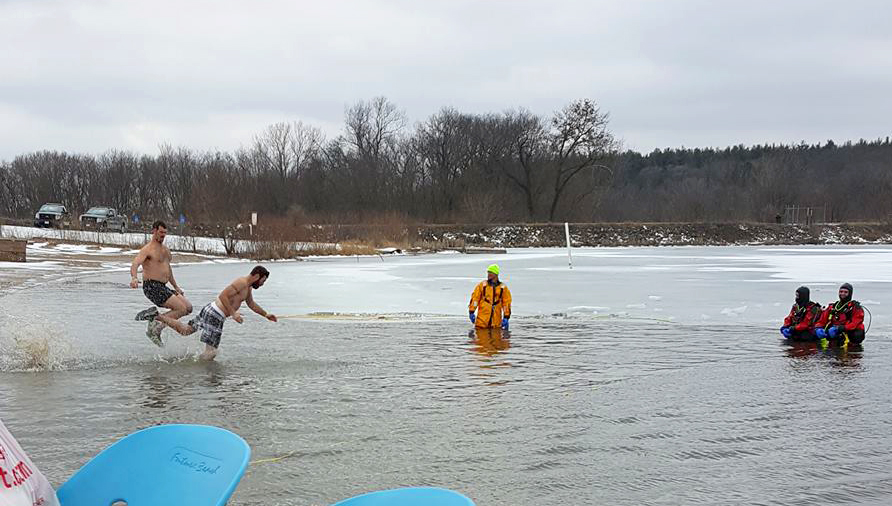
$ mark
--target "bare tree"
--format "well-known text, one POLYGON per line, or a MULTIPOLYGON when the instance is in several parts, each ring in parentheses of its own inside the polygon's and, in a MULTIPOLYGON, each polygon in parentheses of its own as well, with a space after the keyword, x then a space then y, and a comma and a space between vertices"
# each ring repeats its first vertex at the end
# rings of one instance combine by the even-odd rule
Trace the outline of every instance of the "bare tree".
POLYGON ((475 153, 475 144, 470 127, 473 119, 450 108, 444 108, 416 129, 412 144, 413 154, 417 155, 421 174, 430 190, 428 205, 432 210, 434 220, 446 216, 451 217, 453 212, 457 210, 458 200, 463 191, 462 177, 470 167, 475 153))
POLYGON ((137 157, 132 153, 125 151, 112 150, 99 157, 98 162, 99 168, 102 175, 100 179, 100 202, 92 205, 106 205, 114 207, 119 211, 126 214, 130 212, 132 208, 136 207, 139 197, 139 193, 136 186, 137 166, 137 157))
POLYGON ((384 203, 390 200, 391 183, 399 174, 399 162, 402 154, 399 142, 406 124, 405 114, 384 97, 378 97, 368 102, 359 102, 345 111, 345 135, 340 140, 344 146, 341 150, 341 156, 333 159, 341 161, 341 167, 348 176, 345 187, 349 189, 354 201, 363 210, 381 210, 384 203))
POLYGON ((551 122, 552 129, 549 136, 553 167, 551 176, 553 181, 552 197, 549 212, 549 221, 554 221, 558 205, 567 187, 577 175, 591 171, 605 171, 612 176, 612 170, 602 163, 615 149, 615 140, 607 129, 608 115, 601 112, 595 103, 588 98, 572 102, 554 115, 551 122))
POLYGON ((537 200, 541 193, 542 177, 548 154, 548 135, 544 122, 541 118, 526 110, 519 110, 489 119, 492 126, 490 139, 495 150, 492 154, 497 154, 497 165, 502 175, 521 191, 526 209, 526 218, 533 220, 537 218, 537 200))
POLYGON ((345 117, 345 124, 346 140, 362 158, 375 159, 381 158, 388 147, 392 147, 406 125, 405 113, 397 108, 397 106, 383 97, 377 97, 368 102, 361 101, 346 110, 345 117))
POLYGON ((324 133, 319 128, 313 127, 299 121, 293 124, 292 131, 292 136, 290 145, 293 161, 293 168, 294 176, 299 180, 306 171, 310 169, 314 164, 318 163, 322 155, 322 148, 326 141, 324 133))

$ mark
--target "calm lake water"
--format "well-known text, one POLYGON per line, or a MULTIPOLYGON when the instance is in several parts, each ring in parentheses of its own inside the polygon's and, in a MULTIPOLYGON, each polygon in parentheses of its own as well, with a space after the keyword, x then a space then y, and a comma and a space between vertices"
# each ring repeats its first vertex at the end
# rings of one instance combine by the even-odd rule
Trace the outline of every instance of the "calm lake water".
MULTIPOLYGON (((134 314, 148 305, 140 292, 127 288, 128 274, 122 271, 59 279, 0 295, 0 416, 44 473, 58 486, 91 456, 130 432, 159 423, 213 424, 237 432, 252 446, 252 460, 282 459, 251 464, 231 501, 232 505, 325 505, 365 491, 412 485, 441 486, 461 491, 481 505, 889 504, 892 500, 892 355, 888 341, 892 247, 619 248, 574 251, 572 271, 563 250, 513 250, 499 257, 440 255, 270 263, 271 280, 254 295, 263 308, 290 317, 275 324, 247 314, 243 326, 227 321, 217 363, 196 363, 197 337, 183 338, 166 331, 166 348, 151 346, 134 314), (843 281, 854 283, 855 297, 870 309, 873 321, 863 348, 829 349, 784 343, 777 331, 800 283, 810 285, 814 299, 827 304, 843 281), (511 333, 474 333, 465 315, 468 296, 490 262, 498 261, 515 299, 511 333), (316 312, 348 313, 338 318, 304 316, 316 312)), ((175 267, 177 278, 198 310, 252 263, 213 263, 175 267)))

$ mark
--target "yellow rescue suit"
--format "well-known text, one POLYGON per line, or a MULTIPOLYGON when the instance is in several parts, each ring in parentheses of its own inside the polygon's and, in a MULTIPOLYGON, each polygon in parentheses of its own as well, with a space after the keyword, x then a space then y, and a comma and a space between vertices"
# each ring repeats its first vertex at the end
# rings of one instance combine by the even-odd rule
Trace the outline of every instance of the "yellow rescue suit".
POLYGON ((500 282, 495 286, 488 281, 482 281, 475 288, 471 296, 469 307, 469 312, 477 312, 476 318, 475 327, 480 328, 493 328, 500 327, 502 319, 510 317, 511 313, 511 295, 507 286, 500 282))

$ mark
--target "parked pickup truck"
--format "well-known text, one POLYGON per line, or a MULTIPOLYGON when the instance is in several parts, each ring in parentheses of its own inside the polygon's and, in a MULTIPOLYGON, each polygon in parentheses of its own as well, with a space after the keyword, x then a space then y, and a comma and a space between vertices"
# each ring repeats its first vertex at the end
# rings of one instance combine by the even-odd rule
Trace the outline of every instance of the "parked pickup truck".
POLYGON ((81 229, 112 230, 122 232, 126 232, 127 223, 127 219, 118 213, 115 209, 108 207, 92 207, 85 213, 80 216, 81 229))
POLYGON ((48 227, 60 228, 70 226, 70 213, 64 205, 56 203, 48 203, 41 206, 41 207, 35 215, 33 223, 35 227, 48 227))

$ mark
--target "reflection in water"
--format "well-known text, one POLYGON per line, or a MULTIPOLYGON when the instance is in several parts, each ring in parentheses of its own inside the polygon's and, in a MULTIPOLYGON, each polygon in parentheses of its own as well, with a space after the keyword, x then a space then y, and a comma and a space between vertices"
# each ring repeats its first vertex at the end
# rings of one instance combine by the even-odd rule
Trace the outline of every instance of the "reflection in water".
MULTIPOLYGON (((539 257, 512 262, 512 270, 525 278, 520 289, 543 316, 519 316, 511 335, 497 329, 469 333, 465 316, 333 322, 309 319, 266 325, 256 321, 229 327, 218 362, 198 363, 191 356, 200 351, 198 340, 172 337, 162 351, 147 341, 131 315, 146 306, 141 293, 127 288, 119 272, 107 276, 116 282, 106 285, 55 284, 0 297, 0 414, 53 483, 63 483, 85 460, 126 434, 157 423, 202 423, 230 429, 250 443, 255 461, 243 478, 229 505, 325 504, 370 490, 433 483, 463 492, 480 505, 573 504, 786 504, 881 503, 892 495, 892 439, 888 436, 892 402, 892 347, 873 337, 861 347, 819 349, 814 343, 780 344, 777 335, 772 283, 738 283, 741 278, 763 280, 763 260, 741 262, 742 255, 773 256, 759 249, 599 249, 590 265, 597 276, 539 257), (24 372, 12 338, 20 324, 9 315, 35 313, 53 327, 36 326, 28 335, 45 337, 59 365, 24 372), (628 306, 640 319, 598 316, 628 306), (577 317, 569 306, 603 303, 607 292, 613 309, 581 305, 577 317), (73 311, 104 316, 92 319, 58 318, 73 311), (680 323, 650 320, 650 316, 675 316, 680 323), (71 350, 56 354, 59 343, 72 342, 71 350), (663 262, 653 254, 674 256, 663 262)), ((466 259, 449 268, 424 265, 424 257, 389 259, 378 268, 360 259, 278 264, 266 297, 283 311, 398 311, 420 304, 448 313, 454 293, 465 293, 466 259), (405 283, 441 276, 444 292, 417 293, 405 283), (344 298, 345 289, 374 297, 344 298)), ((178 269, 178 282, 212 298, 218 291, 217 280, 241 275, 245 264, 217 264, 178 269)), ((784 253, 783 265, 806 266, 799 254, 784 253)), ((891 325, 873 331, 890 333, 891 325)))
POLYGON ((509 349, 510 347, 510 333, 499 328, 476 328, 468 334, 474 345, 473 351, 487 357, 491 357, 509 349))
POLYGON ((206 375, 202 379, 203 386, 210 388, 220 387, 223 383, 224 375, 224 368, 222 364, 216 361, 198 361, 197 364, 206 371, 206 375))
POLYGON ((834 349, 829 350, 838 359, 832 364, 838 367, 849 368, 861 368, 861 363, 863 348, 861 344, 851 344, 834 349))
POLYGON ((830 364, 835 367, 848 368, 860 368, 860 362, 862 358, 863 346, 859 344, 850 344, 842 346, 830 344, 822 343, 818 341, 790 341, 789 348, 785 351, 788 357, 796 359, 807 359, 811 357, 830 359, 830 364))
MULTIPOLYGON (((497 356, 507 351, 510 347, 510 333, 499 328, 476 328, 468 333, 471 340, 472 350, 477 354, 477 358, 482 361, 480 368, 485 370, 497 368, 512 367, 512 363, 497 356)), ((488 382, 486 384, 505 384, 504 380, 488 382)), ((490 377, 491 373, 487 373, 483 376, 490 377)))
POLYGON ((156 409, 164 409, 173 407, 170 403, 181 397, 184 391, 195 390, 212 394, 222 402, 226 399, 227 392, 224 386, 226 378, 224 365, 215 361, 184 360, 151 368, 148 374, 142 379, 145 395, 141 403, 144 407, 156 409))
POLYGON ((169 405, 174 388, 170 381, 169 377, 156 369, 152 374, 144 378, 143 382, 146 392, 145 397, 142 402, 143 407, 157 409, 164 409, 169 405))

